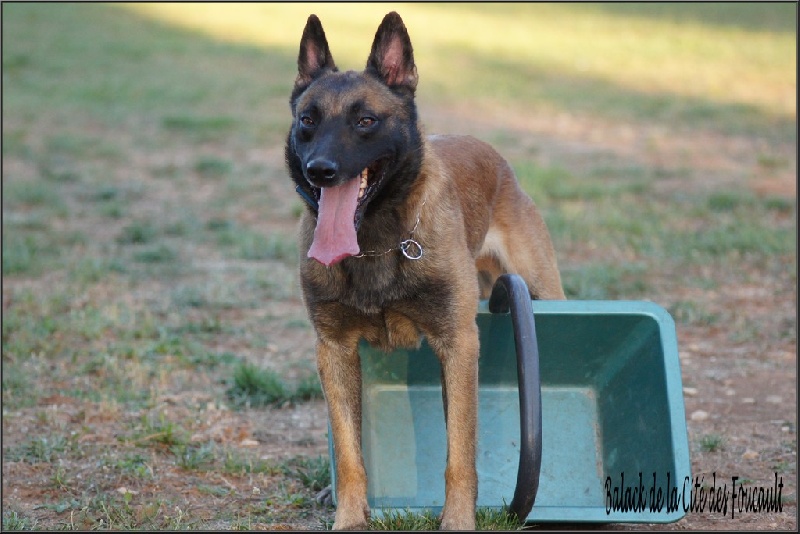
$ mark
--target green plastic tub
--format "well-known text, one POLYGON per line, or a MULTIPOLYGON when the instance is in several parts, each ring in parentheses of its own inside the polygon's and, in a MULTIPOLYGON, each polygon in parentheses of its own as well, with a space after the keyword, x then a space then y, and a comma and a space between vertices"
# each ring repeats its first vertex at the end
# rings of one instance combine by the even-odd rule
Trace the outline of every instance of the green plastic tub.
MULTIPOLYGON (((512 502, 516 491, 532 493, 528 506, 519 506, 528 522, 667 523, 685 516, 680 495, 691 488, 690 465, 681 379, 674 323, 666 311, 654 303, 634 301, 525 301, 530 302, 535 322, 534 349, 538 348, 541 412, 541 428, 531 431, 539 442, 541 466, 533 476, 521 477, 521 449, 520 396, 514 327, 509 313, 489 313, 488 301, 481 302, 477 319, 481 340, 477 466, 479 481, 478 507, 499 508, 512 502)), ((443 504, 446 439, 440 380, 440 364, 425 341, 419 350, 399 350, 387 355, 362 342, 360 349, 363 379, 363 450, 368 479, 368 500, 374 516, 389 511, 440 511, 443 504)), ((335 503, 335 462, 330 444, 335 503)), ((537 454, 522 450, 523 457, 537 454)))

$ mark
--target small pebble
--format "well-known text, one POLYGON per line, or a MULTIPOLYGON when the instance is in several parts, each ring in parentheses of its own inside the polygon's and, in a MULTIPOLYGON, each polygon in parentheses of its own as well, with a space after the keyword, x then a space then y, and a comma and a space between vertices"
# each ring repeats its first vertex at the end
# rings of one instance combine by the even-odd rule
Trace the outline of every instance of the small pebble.
POLYGON ((742 455, 742 459, 749 460, 754 460, 759 458, 759 453, 748 449, 742 455))
POLYGON ((683 390, 684 394, 688 396, 695 396, 698 392, 697 388, 691 387, 684 387, 683 390))
POLYGON ((782 402, 782 397, 775 395, 770 395, 765 398, 766 402, 773 404, 781 404, 782 402))
POLYGON ((255 440, 251 439, 245 439, 240 442, 241 447, 255 447, 259 445, 259 442, 255 440))
POLYGON ((741 399, 741 402, 745 404, 753 404, 755 403, 755 399, 750 397, 746 397, 741 399))
POLYGON ((697 410, 690 415, 691 420, 694 421, 702 421, 707 420, 709 416, 708 412, 701 410, 697 410))

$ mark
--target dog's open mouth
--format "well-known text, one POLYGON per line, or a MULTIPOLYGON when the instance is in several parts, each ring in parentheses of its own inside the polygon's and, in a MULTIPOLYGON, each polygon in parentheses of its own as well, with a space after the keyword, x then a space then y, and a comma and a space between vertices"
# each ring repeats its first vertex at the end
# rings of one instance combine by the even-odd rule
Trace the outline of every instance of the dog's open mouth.
POLYGON ((358 231, 362 221, 366 207, 373 198, 379 189, 385 175, 385 165, 387 158, 381 158, 365 168, 359 176, 359 185, 358 204, 354 218, 354 227, 358 231))
POLYGON ((384 177, 384 167, 385 159, 380 159, 363 169, 359 175, 337 186, 318 188, 312 187, 312 191, 319 201, 317 221, 312 244, 308 252, 308 256, 327 266, 332 265, 349 256, 359 254, 360 250, 357 240, 357 231, 363 219, 365 210, 368 204, 376 194, 384 177))

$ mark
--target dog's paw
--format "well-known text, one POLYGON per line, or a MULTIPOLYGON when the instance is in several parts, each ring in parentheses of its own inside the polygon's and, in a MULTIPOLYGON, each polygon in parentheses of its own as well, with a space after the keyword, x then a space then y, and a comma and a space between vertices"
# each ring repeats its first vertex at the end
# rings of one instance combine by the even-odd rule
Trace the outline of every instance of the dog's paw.
POLYGON ((340 499, 336 512, 333 526, 333 530, 368 530, 368 523, 370 515, 370 510, 365 497, 365 499, 347 504, 340 499))
POLYGON ((446 505, 442 512, 441 519, 440 530, 457 531, 474 531, 476 526, 475 517, 475 508, 466 503, 464 506, 453 506, 451 503, 450 507, 446 505))
POLYGON ((328 485, 327 487, 323 488, 320 492, 315 495, 315 501, 320 505, 327 507, 333 507, 333 499, 332 486, 328 485))
POLYGON ((340 520, 340 514, 337 512, 333 526, 333 530, 354 530, 363 531, 368 530, 368 522, 366 518, 349 518, 342 517, 340 520))
POLYGON ((462 518, 443 519, 440 526, 440 530, 449 531, 475 531, 475 521, 474 517, 466 517, 462 518))

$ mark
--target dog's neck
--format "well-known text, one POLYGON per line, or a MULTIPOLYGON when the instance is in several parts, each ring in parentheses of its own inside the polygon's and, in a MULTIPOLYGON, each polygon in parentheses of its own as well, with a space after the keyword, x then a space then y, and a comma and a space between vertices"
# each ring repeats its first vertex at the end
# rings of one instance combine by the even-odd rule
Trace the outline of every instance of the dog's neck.
POLYGON ((424 198, 417 211, 417 214, 413 228, 407 233, 408 237, 400 242, 400 244, 382 252, 378 251, 366 251, 354 256, 356 258, 383 256, 393 252, 399 250, 404 257, 410 260, 418 260, 422 258, 424 252, 422 247, 419 242, 414 239, 414 235, 419 225, 420 221, 422 208, 424 207, 426 200, 424 198))

